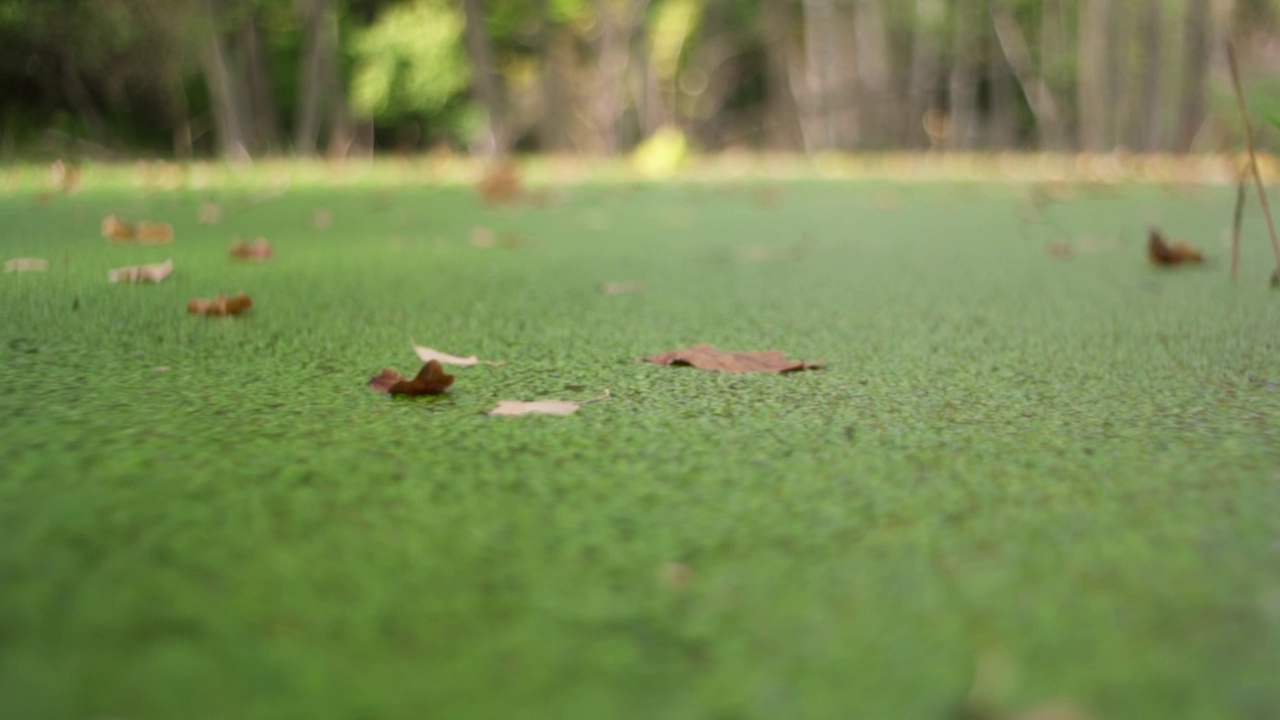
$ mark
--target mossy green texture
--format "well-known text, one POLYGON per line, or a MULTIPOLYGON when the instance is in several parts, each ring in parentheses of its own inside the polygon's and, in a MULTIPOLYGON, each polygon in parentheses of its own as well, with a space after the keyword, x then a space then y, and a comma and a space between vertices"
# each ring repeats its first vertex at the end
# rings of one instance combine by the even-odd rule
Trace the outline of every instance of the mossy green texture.
POLYGON ((1073 698, 1102 718, 1259 718, 1280 716, 1280 302, 1265 286, 1271 264, 1258 218, 1249 217, 1243 280, 1229 282, 1221 239, 1234 199, 1228 188, 1174 196, 1152 186, 1088 187, 1045 205, 1022 185, 846 182, 590 184, 558 188, 541 204, 486 209, 467 187, 367 182, 342 187, 296 186, 281 194, 231 185, 167 192, 97 187, 41 205, 24 189, 0 197, 0 255, 49 258, 49 273, 0 275, 0 718, 567 718, 947 718, 966 700, 979 657, 1004 656, 1015 672, 998 702, 1011 711, 1054 697, 1073 698), (778 348, 827 368, 788 375, 722 375, 639 363, 638 357, 701 342, 737 350, 778 348), (508 363, 456 370, 457 383, 442 399, 394 400, 364 387, 383 366, 416 371, 410 338, 434 348, 508 363), (177 240, 169 247, 110 247, 96 230, 105 213, 173 222, 177 240), (1165 272, 1144 263, 1147 222, 1206 248, 1208 267, 1165 272), (489 418, 498 400, 587 399, 609 389, 613 397, 566 417, 489 418), (255 299, 252 314, 235 320, 187 316, 186 300, 243 290, 255 299), (108 268, 173 257, 175 274, 158 286, 108 285, 108 268), (260 265, 231 262, 225 252, 236 235, 269 238, 277 259, 260 265), (795 244, 773 262, 739 263, 739 247, 795 244), (607 297, 604 281, 641 281, 645 293, 607 297), (196 223, 202 200, 224 205, 222 225, 196 223), (1046 243, 1072 239, 1077 253, 1066 262, 1048 256, 1046 243), (468 242, 477 225, 497 233, 492 250, 468 242), (689 567, 688 583, 661 579, 672 562, 689 567), (332 210, 331 229, 308 227, 317 208, 332 210))

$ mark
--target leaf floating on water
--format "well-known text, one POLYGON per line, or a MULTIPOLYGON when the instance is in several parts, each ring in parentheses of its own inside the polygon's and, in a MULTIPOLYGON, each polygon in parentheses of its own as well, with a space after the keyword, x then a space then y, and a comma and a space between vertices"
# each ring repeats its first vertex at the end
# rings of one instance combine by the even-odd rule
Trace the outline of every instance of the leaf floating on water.
POLYGON ((478 226, 471 229, 470 243, 477 248, 486 249, 494 247, 496 243, 496 235, 492 230, 486 227, 478 226))
POLYGON ((445 373, 440 362, 432 359, 424 365, 413 379, 407 379, 394 369, 383 369, 380 374, 370 379, 368 383, 369 387, 376 391, 393 395, 404 395, 413 396, 443 393, 454 383, 455 377, 445 373))
POLYGON ((233 296, 220 295, 211 300, 196 298, 189 301, 187 309, 190 314, 200 314, 213 317, 219 317, 239 315, 251 309, 253 305, 251 298, 243 292, 233 296))
POLYGON ((1148 258, 1153 264, 1161 266, 1176 266, 1186 264, 1198 264, 1203 262, 1203 257, 1199 250, 1185 242, 1169 243, 1158 228, 1150 228, 1147 249, 1148 258))
POLYGON ((504 364, 499 361, 480 360, 476 356, 462 357, 449 354, 420 345, 411 340, 413 350, 423 362, 437 361, 444 364, 459 366, 489 365, 496 366, 504 364))
POLYGON ((215 225, 221 223, 223 218, 223 209, 217 204, 209 201, 201 202, 198 213, 198 223, 208 225, 215 225))
POLYGON ((776 350, 737 352, 720 350, 708 344, 701 344, 692 347, 645 357, 645 361, 665 366, 686 365, 705 370, 734 373, 762 372, 775 373, 783 373, 822 368, 823 362, 810 362, 786 359, 784 351, 776 350))
POLYGON ((173 260, 169 259, 161 263, 125 267, 109 270, 109 283, 135 283, 144 282, 159 283, 168 277, 173 272, 173 260))
POLYGON ((46 259, 21 257, 10 259, 4 263, 4 272, 47 272, 49 263, 46 259))
POLYGON ((263 237, 259 237, 251 243, 244 240, 239 240, 232 244, 229 251, 230 256, 235 259, 249 260, 261 262, 273 258, 273 248, 263 237))
POLYGON ((101 232, 104 238, 116 243, 124 243, 135 242, 141 244, 167 244, 173 241, 173 226, 167 223, 141 221, 134 225, 126 222, 117 215, 109 215, 101 222, 101 232))
POLYGON ((606 282, 600 287, 603 294, 612 296, 639 293, 644 291, 644 285, 638 282, 630 281, 623 281, 619 282, 606 282))
POLYGON ((500 401, 499 405, 487 414, 491 416, 519 416, 535 414, 559 416, 567 416, 576 413, 582 405, 601 401, 612 397, 607 388, 602 395, 583 401, 546 400, 529 402, 513 401, 500 401))
POLYGON ((324 208, 317 209, 311 214, 310 223, 311 228, 315 230, 326 230, 332 227, 334 222, 334 216, 331 210, 324 208))
POLYGON ((512 160, 506 160, 488 169, 477 185, 477 190, 483 201, 490 204, 509 203, 514 202, 520 198, 521 192, 521 183, 518 166, 512 160))

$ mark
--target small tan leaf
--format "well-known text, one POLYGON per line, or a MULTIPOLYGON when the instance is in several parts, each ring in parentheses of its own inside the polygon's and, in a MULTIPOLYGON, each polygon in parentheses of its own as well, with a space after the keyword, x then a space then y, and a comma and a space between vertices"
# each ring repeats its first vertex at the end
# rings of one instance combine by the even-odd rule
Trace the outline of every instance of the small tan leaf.
POLYGON ((612 296, 639 293, 644 291, 644 285, 638 282, 630 281, 622 281, 618 282, 606 282, 600 287, 603 294, 612 296))
POLYGON ((704 370, 736 373, 761 372, 782 373, 821 368, 822 362, 809 362, 786 359, 784 351, 772 350, 748 352, 736 352, 720 350, 708 344, 701 344, 686 349, 657 354, 642 359, 660 365, 690 365, 704 370))
POLYGON ((452 355, 420 345, 411 340, 413 350, 423 362, 437 361, 444 364, 459 366, 490 365, 497 366, 504 363, 497 361, 480 360, 476 356, 462 357, 452 355))
POLYGON ((174 262, 170 259, 160 263, 125 267, 109 270, 109 282, 114 283, 124 282, 129 283, 149 282, 158 283, 164 280, 172 273, 174 262))
POLYGON ((232 316, 241 314, 252 308, 253 303, 250 297, 243 292, 231 297, 220 295, 211 300, 196 298, 189 301, 187 308, 189 313, 198 314, 214 317, 232 316))
POLYGON ((142 244, 167 244, 172 242, 174 234, 172 225, 166 223, 143 221, 138 223, 135 230, 137 241, 142 244))
POLYGON ((4 263, 4 272, 47 272, 49 263, 46 259, 21 257, 9 260, 4 263))
POLYGON ((141 221, 135 225, 131 225, 115 215, 109 215, 102 220, 101 229, 103 237, 114 242, 121 243, 136 242, 142 244, 167 244, 173 241, 173 228, 171 224, 157 222, 141 221))
POLYGON ((393 369, 383 369, 380 374, 370 379, 368 384, 371 389, 380 392, 395 395, 400 394, 414 396, 428 394, 439 394, 444 392, 454 383, 455 377, 445 373, 439 361, 431 360, 424 365, 413 379, 409 380, 393 369))
POLYGON ((274 252, 270 244, 263 237, 259 237, 251 243, 244 240, 239 240, 232 244, 229 251, 230 256, 235 259, 249 260, 261 262, 272 259, 274 252))
POLYGON ((475 227, 471 229, 470 241, 472 245, 479 248, 486 249, 494 247, 496 243, 496 235, 491 229, 484 227, 475 227))
POLYGON ((310 222, 311 228, 315 230, 326 230, 332 227, 334 222, 334 216, 331 210, 325 208, 315 209, 311 215, 310 222))
POLYGON ((209 201, 205 201, 200 205, 198 213, 198 220, 200 224, 211 225, 215 225, 221 223, 223 219, 223 210, 220 205, 209 201))
POLYGON ((512 401, 500 401, 499 405, 487 414, 491 416, 520 416, 534 414, 539 414, 559 416, 567 416, 573 414, 583 405, 604 400, 611 397, 610 392, 606 389, 602 395, 595 398, 577 402, 558 400, 547 400, 530 402, 512 401))
POLYGON ((101 227, 101 232, 104 238, 115 242, 130 241, 134 239, 134 228, 116 215, 108 215, 102 220, 101 227))

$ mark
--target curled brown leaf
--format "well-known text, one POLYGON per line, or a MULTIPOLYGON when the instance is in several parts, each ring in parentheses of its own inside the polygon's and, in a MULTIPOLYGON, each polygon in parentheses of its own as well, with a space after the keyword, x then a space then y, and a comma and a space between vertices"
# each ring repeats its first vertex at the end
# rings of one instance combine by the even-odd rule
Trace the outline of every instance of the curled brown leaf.
POLYGON ((261 236, 252 242, 244 240, 239 240, 232 244, 229 250, 230 256, 235 259, 249 260, 262 262, 271 259, 274 254, 272 246, 261 236))
POLYGON ((1197 264, 1203 262, 1203 256, 1198 249, 1185 242, 1169 243, 1159 229, 1150 227, 1147 248, 1148 257, 1151 263, 1160 266, 1176 266, 1186 264, 1197 264))
POLYGON ((376 391, 393 395, 404 395, 415 396, 429 394, 439 394, 444 392, 454 383, 455 377, 445 373, 440 362, 435 359, 425 363, 414 378, 408 379, 393 369, 383 369, 380 373, 369 380, 368 384, 370 388, 376 391))
POLYGON ((200 314, 213 317, 233 316, 241 314, 252 308, 253 303, 250 297, 243 293, 232 296, 220 295, 211 300, 196 298, 189 301, 187 309, 190 314, 200 314))

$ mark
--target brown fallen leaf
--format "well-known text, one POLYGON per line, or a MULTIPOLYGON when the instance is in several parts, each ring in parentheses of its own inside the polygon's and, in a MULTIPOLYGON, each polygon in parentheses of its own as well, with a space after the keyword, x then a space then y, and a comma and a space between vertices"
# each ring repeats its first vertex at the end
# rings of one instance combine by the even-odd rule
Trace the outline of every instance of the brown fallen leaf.
POLYGON ((688 589, 695 578, 695 573, 687 564, 673 562, 663 564, 657 569, 656 576, 658 583, 669 590, 678 591, 683 591, 688 589))
POLYGON ((332 227, 334 222, 334 216, 331 210, 322 208, 316 210, 311 214, 310 223, 311 228, 317 230, 326 230, 332 227))
POLYGON ((198 213, 198 223, 208 225, 215 225, 221 223, 223 218, 223 210, 220 205, 210 201, 205 201, 200 205, 198 213))
POLYGON ((172 242, 174 234, 173 227, 168 223, 141 221, 135 226, 135 234, 138 242, 144 244, 167 244, 172 242))
POLYGON ((741 263, 777 263, 798 262, 804 259, 809 249, 809 243, 808 238, 802 238, 796 241, 781 245, 775 244, 757 244, 741 246, 735 249, 734 256, 735 261, 741 263))
POLYGON ((499 361, 480 360, 475 356, 463 357, 451 355, 434 349, 419 345, 411 339, 411 344, 415 353, 424 362, 437 361, 444 364, 460 366, 488 365, 497 366, 504 364, 499 361))
POLYGON ((492 204, 510 203, 520 199, 521 191, 521 181, 517 164, 511 160, 505 160, 488 169, 477 185, 477 191, 484 202, 492 204))
POLYGON ((101 231, 104 238, 118 243, 133 242, 144 244, 167 244, 173 241, 173 226, 167 223, 144 221, 131 225, 115 215, 109 215, 101 222, 101 231))
POLYGON ((47 272, 49 263, 46 259, 21 257, 8 260, 4 264, 4 272, 47 272))
POLYGON ((79 166, 75 164, 68 164, 60 159, 50 165, 50 185, 68 195, 74 194, 79 190, 81 173, 79 166))
POLYGON ((1161 266, 1176 266, 1184 264, 1197 264, 1203 262, 1203 257, 1199 250, 1185 242, 1169 244, 1159 229, 1152 227, 1149 231, 1149 236, 1147 250, 1148 257, 1151 263, 1161 266))
POLYGON ((434 359, 425 363, 414 378, 409 380, 393 369, 383 369, 380 374, 370 379, 368 383, 369 387, 376 391, 393 395, 405 395, 414 396, 428 394, 439 394, 444 392, 454 383, 455 377, 445 373, 440 362, 434 359))
POLYGON ((494 247, 496 243, 496 235, 492 230, 486 227, 478 226, 471 229, 470 242, 474 247, 485 249, 494 247))
POLYGON ((1054 259, 1065 260, 1071 259, 1074 255, 1074 249, 1071 241, 1056 241, 1046 244, 1046 250, 1047 254, 1054 259))
POLYGON ((173 261, 170 259, 160 263, 149 264, 117 268, 109 271, 109 282, 114 283, 124 282, 129 283, 149 282, 158 283, 167 278, 173 272, 173 261))
POLYGON ((252 308, 253 303, 250 297, 242 292, 234 296, 220 295, 211 300, 196 298, 189 301, 187 308, 189 313, 217 317, 240 315, 252 308))
POLYGON ((561 416, 567 416, 575 413, 582 405, 602 401, 612 396, 606 388, 603 394, 597 397, 578 402, 558 400, 546 400, 529 402, 513 401, 500 401, 498 406, 489 412, 489 416, 520 416, 534 414, 561 416))
POLYGON ((783 351, 773 350, 746 352, 736 352, 720 350, 708 344, 701 344, 689 348, 647 356, 643 360, 664 366, 679 365, 688 365, 704 370, 737 373, 759 372, 782 373, 822 368, 823 362, 807 362, 787 359, 783 351))
POLYGON ((115 242, 130 241, 134 239, 134 228, 116 215, 108 215, 102 220, 101 227, 101 232, 104 238, 115 242))
POLYGON ((229 250, 230 258, 263 262, 273 257, 273 248, 263 237, 259 237, 251 243, 245 240, 239 240, 232 244, 229 250))
POLYGON ((644 285, 638 282, 632 281, 622 281, 618 282, 606 282, 600 287, 603 294, 612 296, 639 293, 644 291, 644 285))

